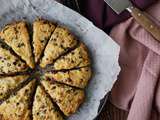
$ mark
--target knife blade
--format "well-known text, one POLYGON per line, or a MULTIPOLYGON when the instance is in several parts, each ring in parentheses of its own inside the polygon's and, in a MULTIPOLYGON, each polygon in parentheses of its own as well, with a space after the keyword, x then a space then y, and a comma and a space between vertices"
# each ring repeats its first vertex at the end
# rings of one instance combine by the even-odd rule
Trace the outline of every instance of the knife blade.
POLYGON ((103 0, 118 14, 119 14, 123 11, 126 10, 130 12, 133 17, 137 22, 138 23, 147 31, 157 40, 160 41, 160 26, 159 26, 146 15, 147 13, 144 12, 140 10, 134 6, 132 4, 129 0, 103 0))

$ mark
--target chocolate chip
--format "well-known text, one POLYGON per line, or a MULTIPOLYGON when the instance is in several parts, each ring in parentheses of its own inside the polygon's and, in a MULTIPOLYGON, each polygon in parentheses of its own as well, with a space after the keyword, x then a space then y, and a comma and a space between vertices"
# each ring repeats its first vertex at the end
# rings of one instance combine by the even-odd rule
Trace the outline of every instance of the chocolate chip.
POLYGON ((17 47, 19 47, 19 48, 23 46, 25 46, 25 44, 23 43, 18 43, 17 47))
POLYGON ((71 79, 67 79, 68 82, 72 82, 72 80, 71 79))
POLYGON ((82 59, 82 56, 79 56, 80 59, 82 59))
POLYGON ((27 89, 26 88, 25 93, 28 93, 30 91, 27 89))
POLYGON ((17 63, 17 61, 14 61, 13 64, 16 65, 17 63))
POLYGON ((12 65, 9 63, 7 63, 7 67, 10 67, 12 65))
POLYGON ((19 63, 18 66, 19 67, 22 65, 19 63))
POLYGON ((57 43, 54 43, 55 46, 57 46, 57 43))
POLYGON ((18 106, 19 104, 19 102, 15 104, 18 106))
POLYGON ((40 40, 41 44, 42 43, 46 40, 42 39, 44 40, 40 40))
POLYGON ((57 86, 54 86, 53 85, 52 90, 57 88, 55 87, 57 86))
POLYGON ((18 34, 18 31, 16 27, 14 28, 15 34, 18 34))
POLYGON ((60 47, 63 48, 63 45, 61 43, 60 47))
POLYGON ((72 61, 71 59, 71 63, 74 63, 73 59, 72 61))
POLYGON ((74 55, 74 52, 71 52, 72 55, 74 55))

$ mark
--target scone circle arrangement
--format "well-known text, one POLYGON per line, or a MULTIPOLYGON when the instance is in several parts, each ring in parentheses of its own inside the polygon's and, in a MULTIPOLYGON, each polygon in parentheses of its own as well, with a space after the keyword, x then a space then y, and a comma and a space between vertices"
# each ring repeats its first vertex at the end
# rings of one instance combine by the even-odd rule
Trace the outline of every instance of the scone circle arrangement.
POLYGON ((85 99, 85 95, 84 90, 88 83, 91 77, 91 64, 87 48, 84 43, 80 41, 70 32, 68 28, 59 25, 53 22, 43 19, 36 19, 31 26, 25 21, 20 21, 5 25, 2 29, 0 33, 0 120, 43 120, 63 120, 76 112, 85 99))

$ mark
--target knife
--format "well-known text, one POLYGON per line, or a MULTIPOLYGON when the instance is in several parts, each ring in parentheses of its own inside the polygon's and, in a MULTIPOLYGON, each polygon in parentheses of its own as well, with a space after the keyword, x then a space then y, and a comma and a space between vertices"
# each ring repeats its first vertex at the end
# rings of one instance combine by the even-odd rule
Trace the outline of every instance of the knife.
POLYGON ((129 11, 134 18, 137 22, 138 23, 147 31, 157 40, 160 41, 160 27, 157 25, 148 17, 147 16, 145 12, 143 12, 134 6, 132 4, 129 0, 103 0, 118 14, 119 14, 123 11, 125 10, 129 11))

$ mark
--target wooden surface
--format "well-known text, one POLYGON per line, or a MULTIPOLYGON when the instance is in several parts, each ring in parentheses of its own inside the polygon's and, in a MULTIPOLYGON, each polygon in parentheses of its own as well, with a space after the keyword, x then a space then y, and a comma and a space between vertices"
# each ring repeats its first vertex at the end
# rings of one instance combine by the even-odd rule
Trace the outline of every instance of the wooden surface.
POLYGON ((121 110, 117 108, 112 104, 111 104, 108 100, 103 110, 97 119, 98 120, 127 120, 127 118, 128 112, 121 110))

